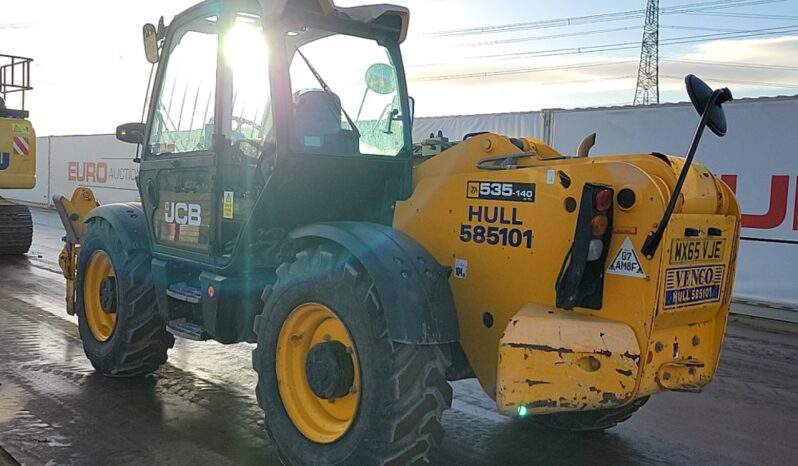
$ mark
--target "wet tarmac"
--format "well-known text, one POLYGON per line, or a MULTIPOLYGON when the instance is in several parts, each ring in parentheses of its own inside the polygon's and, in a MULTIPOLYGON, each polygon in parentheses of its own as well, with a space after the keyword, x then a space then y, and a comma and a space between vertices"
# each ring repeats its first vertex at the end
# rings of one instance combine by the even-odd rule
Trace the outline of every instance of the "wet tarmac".
MULTIPOLYGON (((279 464, 275 449, 265 435, 262 416, 254 397, 255 376, 250 361, 251 344, 221 345, 214 342, 178 341, 167 362, 155 375, 141 380, 103 378, 95 374, 83 353, 74 318, 65 315, 63 303, 64 282, 56 265, 62 231, 55 213, 35 211, 35 246, 26 258, 0 258, 0 445, 0 464, 38 464, 115 465, 279 464)), ((715 381, 701 394, 667 393, 656 396, 628 422, 600 434, 576 434, 545 430, 501 416, 474 380, 455 382, 453 407, 443 416, 447 437, 432 461, 436 465, 593 464, 795 464, 798 460, 798 326, 746 318, 732 319, 715 381)))

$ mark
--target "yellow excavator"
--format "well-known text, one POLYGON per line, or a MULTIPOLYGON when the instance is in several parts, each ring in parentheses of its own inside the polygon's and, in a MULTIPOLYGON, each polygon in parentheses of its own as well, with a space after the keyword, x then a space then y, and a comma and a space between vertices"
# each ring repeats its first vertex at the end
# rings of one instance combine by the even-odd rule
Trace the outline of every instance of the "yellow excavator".
MULTIPOLYGON (((33 88, 30 85, 30 66, 32 59, 23 57, 0 54, 0 189, 33 189, 36 183, 36 137, 34 129, 28 118, 29 113, 25 108, 25 93, 33 88), (19 108, 15 109, 9 108, 11 99, 20 102, 19 108)), ((14 203, 0 196, 0 255, 17 255, 24 254, 29 250, 32 240, 33 228, 30 210, 25 206, 14 203)))
POLYGON ((706 168, 692 162, 705 127, 721 137, 727 130, 722 104, 732 98, 727 88, 714 90, 692 74, 686 78, 687 91, 700 116, 685 158, 655 152, 606 157, 589 155, 589 138, 575 156, 566 156, 537 139, 476 132, 451 143, 443 137, 412 143, 413 101, 408 95, 400 48, 408 31, 409 10, 392 4, 339 8, 328 0, 215 0, 199 3, 165 24, 143 26, 145 56, 157 67, 146 120, 117 127, 117 139, 139 145, 139 202, 100 205, 86 187, 54 200, 68 235, 60 260, 67 282, 67 311, 76 314, 85 353, 98 372, 111 377, 141 376, 164 364, 175 338, 257 343, 252 364, 258 374, 257 399, 265 414, 265 425, 286 464, 347 465, 425 464, 443 436, 441 417, 452 401, 451 381, 475 376, 505 416, 576 431, 606 429, 629 418, 651 395, 668 390, 700 391, 715 374, 728 315, 737 254, 740 212, 732 190, 706 168))

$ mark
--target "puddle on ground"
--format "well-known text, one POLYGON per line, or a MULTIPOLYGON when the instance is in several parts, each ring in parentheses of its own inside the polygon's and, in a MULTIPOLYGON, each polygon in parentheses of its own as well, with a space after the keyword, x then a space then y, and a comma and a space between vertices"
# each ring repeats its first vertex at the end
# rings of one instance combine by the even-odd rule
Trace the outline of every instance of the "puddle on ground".
POLYGON ((0 376, 0 425, 12 421, 24 408, 25 404, 28 400, 28 396, 19 386, 0 376))

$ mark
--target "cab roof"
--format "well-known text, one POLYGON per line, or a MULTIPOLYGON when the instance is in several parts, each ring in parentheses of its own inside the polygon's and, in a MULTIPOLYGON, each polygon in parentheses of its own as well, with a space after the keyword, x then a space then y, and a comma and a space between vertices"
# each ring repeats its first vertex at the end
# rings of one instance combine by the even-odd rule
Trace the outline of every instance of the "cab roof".
POLYGON ((382 18, 394 17, 400 22, 399 42, 403 42, 406 38, 409 24, 409 10, 405 7, 389 4, 379 4, 350 7, 335 7, 333 0, 259 0, 263 19, 279 18, 289 4, 293 7, 332 16, 340 15, 355 21, 370 24, 382 18))

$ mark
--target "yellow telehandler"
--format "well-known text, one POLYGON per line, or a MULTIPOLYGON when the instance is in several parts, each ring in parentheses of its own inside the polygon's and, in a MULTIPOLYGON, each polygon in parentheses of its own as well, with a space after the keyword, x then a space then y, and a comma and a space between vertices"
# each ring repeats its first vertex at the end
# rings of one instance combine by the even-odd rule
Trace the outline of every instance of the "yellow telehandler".
MULTIPOLYGON (((33 59, 17 56, 0 54, 0 189, 31 189, 35 187, 36 179, 36 136, 32 124, 28 119, 29 113, 25 108, 25 93, 33 88, 30 85, 30 64, 33 59), (16 98, 20 105, 19 109, 9 108, 8 97, 16 98)), ((25 206, 14 203, 0 196, 0 255, 17 255, 24 254, 29 250, 32 239, 33 228, 30 210, 25 206)))
POLYGON ((145 56, 157 67, 145 122, 119 125, 117 138, 140 146, 139 202, 97 206, 88 188, 55 200, 68 234, 61 261, 67 281, 67 310, 77 315, 85 353, 99 373, 119 378, 149 374, 165 363, 175 337, 231 343, 256 342, 252 363, 259 376, 256 392, 268 432, 287 464, 424 464, 444 436, 440 418, 453 399, 449 381, 475 376, 505 415, 572 431, 606 429, 630 417, 651 395, 667 390, 700 391, 715 374, 729 310, 739 235, 739 208, 732 191, 706 168, 692 162, 705 127, 722 136, 727 128, 721 104, 732 98, 728 89, 713 90, 693 75, 686 78, 687 90, 701 118, 686 158, 653 153, 592 158, 586 143, 575 157, 566 157, 537 139, 478 132, 456 143, 440 138, 412 144, 413 100, 408 97, 400 47, 408 31, 409 10, 388 4, 338 9, 330 0, 232 1, 205 1, 176 16, 170 24, 144 25, 145 56))

